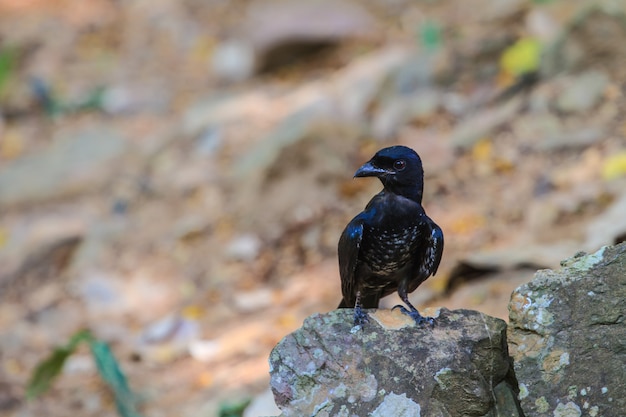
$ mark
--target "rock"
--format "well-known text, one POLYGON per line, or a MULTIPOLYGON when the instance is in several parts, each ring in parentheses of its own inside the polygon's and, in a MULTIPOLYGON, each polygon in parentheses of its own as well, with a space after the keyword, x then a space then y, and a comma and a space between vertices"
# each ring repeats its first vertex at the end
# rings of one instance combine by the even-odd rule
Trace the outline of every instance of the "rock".
MULTIPOLYGON (((387 45, 362 56, 356 57, 346 68, 341 70, 332 80, 332 94, 336 99, 336 111, 341 117, 354 122, 363 123, 369 120, 370 116, 368 110, 374 103, 376 98, 385 91, 386 81, 402 68, 410 65, 416 59, 416 53, 413 49, 396 45, 387 45)), ((397 91, 398 95, 402 91, 397 91)), ((396 74, 396 82, 398 77, 396 74)))
POLYGON ((469 99, 465 95, 454 92, 448 92, 443 94, 441 104, 443 109, 447 112, 454 116, 458 117, 463 115, 469 108, 469 99))
POLYGON ((214 74, 219 78, 226 81, 237 82, 243 81, 251 77, 254 73, 257 59, 253 47, 245 41, 234 40, 227 40, 216 46, 215 50, 211 58, 211 68, 214 74))
POLYGON ((481 139, 491 135, 493 131, 512 120, 519 112, 521 107, 522 101, 516 98, 508 101, 498 108, 489 108, 470 116, 459 123, 450 134, 450 140, 453 146, 462 149, 468 149, 481 139))
POLYGON ((252 4, 246 11, 239 27, 233 29, 234 37, 226 40, 217 45, 212 55, 210 64, 213 74, 225 81, 238 82, 248 79, 256 72, 269 71, 294 63, 346 39, 365 39, 376 37, 380 28, 375 18, 357 3, 345 0, 314 0, 306 2, 288 2, 269 0, 263 0, 252 4))
POLYGON ((580 130, 565 132, 560 135, 556 134, 556 135, 547 137, 534 148, 541 152, 553 152, 571 148, 585 148, 594 144, 604 137, 605 133, 601 128, 595 127, 582 127, 580 130))
POLYGON ((244 234, 234 238, 228 245, 227 249, 227 253, 229 257, 235 260, 246 261, 252 261, 257 257, 262 245, 262 243, 256 235, 252 234, 244 234))
POLYGON ((626 327, 624 313, 626 309, 626 281, 623 276, 626 265, 626 243, 612 247, 604 247, 592 255, 581 254, 562 262, 562 270, 540 270, 531 282, 520 287, 513 293, 510 304, 510 325, 508 331, 509 347, 514 360, 515 373, 520 387, 519 399, 525 416, 579 416, 583 415, 618 416, 626 409, 626 350, 626 327))
POLYGON ((474 13, 478 12, 478 10, 482 10, 482 12, 478 13, 479 18, 482 22, 489 22, 497 20, 504 20, 509 19, 523 12, 525 5, 524 1, 516 0, 505 0, 494 3, 488 2, 484 4, 484 8, 480 7, 480 3, 475 3, 471 6, 468 4, 467 6, 472 8, 474 13))
POLYGON ((564 83, 561 94, 556 98, 556 108, 560 111, 567 113, 585 113, 589 111, 598 104, 609 82, 608 76, 603 72, 592 70, 571 78, 564 83))
POLYGON ((375 115, 372 124, 372 135, 377 139, 383 141, 397 136, 397 130, 411 121, 415 119, 426 120, 436 112, 441 102, 441 93, 436 90, 432 89, 430 90, 420 90, 411 95, 402 96, 387 100, 375 115))
POLYGON ((151 326, 145 329, 141 337, 136 343, 135 349, 137 354, 144 360, 148 362, 163 363, 169 363, 188 354, 197 360, 198 348, 195 344, 200 334, 200 324, 195 320, 171 315, 155 323, 151 326))
POLYGON ((557 21, 545 10, 537 8, 529 10, 525 19, 525 24, 526 28, 530 34, 546 43, 549 42, 553 42, 558 35, 559 31, 562 29, 557 21))
POLYGON ((129 89, 123 86, 114 86, 107 89, 103 92, 102 103, 102 108, 106 113, 114 115, 120 115, 137 110, 134 104, 133 95, 129 89))
POLYGON ((155 322, 158 318, 170 314, 175 308, 180 299, 180 280, 178 276, 163 278, 151 271, 138 267, 128 273, 121 273, 112 268, 97 268, 94 264, 90 267, 82 263, 78 265, 74 261, 72 271, 76 277, 72 287, 73 293, 83 302, 83 311, 88 318, 101 323, 100 328, 118 323, 126 317, 133 317, 133 323, 145 325, 155 322), (148 304, 151 308, 145 308, 148 304))
POLYGON ((530 148, 539 151, 548 152, 571 148, 572 149, 589 147, 605 136, 605 132, 598 126, 589 125, 589 121, 580 121, 574 126, 567 126, 556 116, 547 112, 537 112, 518 117, 512 124, 512 129, 515 135, 522 141, 526 142, 530 148))
POLYGON ((195 144, 195 152, 203 156, 211 156, 215 155, 218 150, 222 147, 223 143, 223 133, 220 128, 213 127, 209 127, 202 132, 199 136, 195 144))
POLYGON ((286 136, 290 136, 290 131, 297 131, 307 127, 310 119, 318 120, 320 116, 337 120, 347 120, 351 123, 363 123, 369 118, 368 109, 382 88, 385 81, 392 72, 415 54, 411 48, 387 45, 355 58, 349 64, 327 80, 304 83, 297 89, 290 88, 280 92, 273 89, 254 89, 244 93, 224 92, 215 93, 190 106, 183 116, 182 129, 187 137, 198 137, 218 129, 220 143, 228 141, 228 132, 234 127, 245 125, 263 137, 267 132, 268 121, 276 125, 275 129, 279 133, 286 129, 286 136))
POLYGON ((235 308, 239 311, 247 313, 257 313, 267 308, 272 306, 275 301, 275 292, 268 288, 258 288, 260 289, 248 290, 241 290, 236 292, 233 296, 233 303, 235 308))
POLYGON ((0 300, 6 296, 20 296, 34 292, 49 282, 59 281, 70 265, 76 253, 84 239, 86 228, 86 219, 80 214, 74 212, 70 214, 53 214, 43 215, 36 220, 19 222, 7 232, 8 237, 6 242, 0 248, 0 300))
POLYGON ((168 111, 167 108, 172 99, 172 92, 154 85, 148 79, 141 82, 136 82, 122 83, 111 85, 102 91, 100 108, 107 114, 115 116, 125 116, 152 113, 161 114, 168 111))
POLYGON ((242 230, 253 230, 263 242, 272 242, 279 238, 287 227, 300 227, 321 214, 336 201, 336 179, 346 178, 345 162, 356 145, 359 135, 348 126, 331 122, 325 123, 308 121, 304 118, 299 121, 294 120, 291 127, 284 125, 240 158, 234 162, 233 174, 237 176, 233 180, 239 190, 237 198, 232 207, 242 230), (303 183, 311 184, 306 193, 301 192, 303 183), (263 206, 265 210, 259 211, 258 206, 263 206))
POLYGON ((34 154, 11 161, 0 169, 0 208, 66 197, 85 192, 93 192, 110 181, 119 171, 120 160, 128 151, 128 143, 118 132, 100 127, 96 129, 85 130, 57 140, 48 148, 34 154))
POLYGON ((437 66, 436 55, 429 51, 420 52, 415 50, 411 57, 404 62, 391 74, 388 91, 391 97, 395 97, 415 93, 422 89, 434 88, 434 82, 437 76, 442 74, 437 74, 437 66))
POLYGON ((302 328, 287 336, 275 347, 270 356, 271 387, 277 404, 285 416, 454 416, 461 415, 484 416, 520 416, 514 394, 509 384, 513 381, 505 337, 506 322, 475 311, 463 310, 450 311, 445 309, 437 311, 435 328, 419 327, 409 318, 398 311, 380 310, 369 312, 370 322, 362 329, 352 327, 353 313, 351 309, 339 309, 326 314, 317 314, 306 319, 302 328))
POLYGON ((235 161, 235 165, 233 169, 234 175, 240 178, 244 178, 256 172, 262 171, 271 165, 285 147, 298 142, 307 137, 314 130, 321 120, 327 120, 332 112, 332 106, 330 100, 324 99, 320 99, 286 117, 277 127, 261 140, 247 152, 242 155, 235 161))
POLYGON ((242 106, 240 102, 245 101, 245 98, 237 95, 236 94, 214 94, 190 106, 184 113, 182 123, 182 130, 186 136, 198 136, 207 131, 215 129, 219 126, 226 125, 235 121, 242 117, 236 108, 242 106))
POLYGON ((449 171, 457 161, 457 157, 453 148, 450 143, 441 136, 438 132, 433 129, 416 127, 408 125, 398 130, 397 143, 402 144, 415 149, 424 161, 424 167, 427 177, 435 177, 449 171))
POLYGON ((258 53, 259 68, 269 68, 281 63, 290 61, 289 57, 280 57, 275 53, 280 50, 284 53, 288 53, 291 57, 298 56, 298 49, 305 48, 307 44, 326 43, 334 43, 344 39, 369 37, 379 31, 379 26, 373 16, 357 2, 345 0, 315 0, 304 2, 286 2, 270 0, 266 1, 254 2, 248 9, 242 30, 242 38, 247 39, 258 53))
POLYGON ((181 217, 174 222, 171 233, 172 237, 176 240, 185 241, 185 240, 189 241, 200 238, 204 238, 209 230, 211 225, 206 216, 194 215, 187 215, 181 217))

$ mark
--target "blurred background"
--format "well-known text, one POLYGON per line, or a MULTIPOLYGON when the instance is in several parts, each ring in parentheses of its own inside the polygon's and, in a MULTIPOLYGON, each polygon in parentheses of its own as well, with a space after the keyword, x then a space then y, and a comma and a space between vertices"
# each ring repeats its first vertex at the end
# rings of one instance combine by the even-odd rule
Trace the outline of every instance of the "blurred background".
MULTIPOLYGON (((82 327, 110 344, 140 401, 139 410, 146 416, 218 416, 230 405, 251 402, 244 416, 277 414, 268 390, 270 349, 311 314, 333 310, 341 299, 335 245, 344 226, 382 186, 374 179, 352 179, 355 169, 385 145, 404 144, 421 154, 426 174, 424 207, 445 232, 446 246, 440 271, 411 296, 417 307, 473 308, 506 320, 511 289, 531 279, 536 268, 556 268, 562 259, 626 239, 626 5, 623 1, 515 0, 371 0, 257 1, 235 0, 0 0, 0 416, 115 416, 113 397, 99 378, 87 348, 70 357, 49 393, 27 402, 23 392, 35 365, 82 327)), ((389 296, 382 306, 393 306, 396 300, 389 296)))

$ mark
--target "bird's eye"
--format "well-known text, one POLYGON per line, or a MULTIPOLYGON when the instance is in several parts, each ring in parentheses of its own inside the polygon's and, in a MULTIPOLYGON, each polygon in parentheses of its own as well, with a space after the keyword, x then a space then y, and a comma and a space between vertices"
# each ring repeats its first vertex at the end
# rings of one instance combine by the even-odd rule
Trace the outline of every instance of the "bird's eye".
POLYGON ((394 161, 393 166, 395 170, 399 171, 403 170, 406 166, 406 161, 401 159, 399 160, 394 161))

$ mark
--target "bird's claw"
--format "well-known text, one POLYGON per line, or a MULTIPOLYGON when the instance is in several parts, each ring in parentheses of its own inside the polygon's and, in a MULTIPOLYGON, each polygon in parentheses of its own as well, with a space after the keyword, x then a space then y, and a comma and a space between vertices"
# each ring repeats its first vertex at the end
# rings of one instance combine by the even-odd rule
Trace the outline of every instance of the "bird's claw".
POLYGON ((423 316, 416 310, 410 310, 405 307, 401 305, 397 305, 392 308, 395 309, 399 309, 402 313, 407 315, 411 317, 415 321, 418 326, 423 326, 421 325, 428 324, 433 329, 435 324, 435 319, 432 317, 427 317, 423 316))
POLYGON ((357 326, 361 326, 366 323, 369 322, 369 318, 367 313, 364 312, 360 306, 356 306, 354 310, 354 325, 357 326))

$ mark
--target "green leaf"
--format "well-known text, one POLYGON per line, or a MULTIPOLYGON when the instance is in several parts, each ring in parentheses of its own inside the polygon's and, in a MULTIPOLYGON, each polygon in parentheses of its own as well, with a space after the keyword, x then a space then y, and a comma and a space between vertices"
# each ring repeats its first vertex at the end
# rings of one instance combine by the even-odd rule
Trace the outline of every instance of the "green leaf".
POLYGON ((94 339, 89 330, 81 330, 73 335, 66 346, 54 349, 51 355, 37 365, 26 388, 26 395, 28 399, 32 399, 47 391, 54 380, 60 373, 66 360, 77 348, 81 342, 94 339))
POLYGON ((97 366, 98 371, 101 377, 109 386, 113 392, 118 413, 123 417, 139 417, 140 415, 136 410, 136 401, 134 396, 130 389, 126 378, 118 362, 107 344, 98 340, 92 339, 90 342, 91 351, 97 366))
POLYGON ((39 363, 31 377, 26 389, 26 395, 28 399, 33 399, 49 389, 52 382, 59 374, 66 360, 71 354, 72 352, 64 348, 56 348, 53 352, 47 359, 39 363))
POLYGON ((14 72, 16 66, 17 58, 17 52, 14 48, 9 46, 0 48, 0 93, 1 95, 8 81, 12 76, 14 72))
POLYGON ((103 103, 106 90, 104 87, 97 87, 91 91, 85 99, 78 103, 73 106, 75 111, 102 110, 104 105, 103 103))
POLYGON ((242 417, 245 410, 251 402, 251 399, 245 399, 240 401, 231 403, 224 403, 220 405, 219 413, 219 417, 242 417))
POLYGON ((419 33, 419 37, 422 44, 426 49, 431 51, 439 49, 442 45, 443 41, 442 30, 441 26, 437 22, 431 21, 426 21, 420 28, 419 33))

